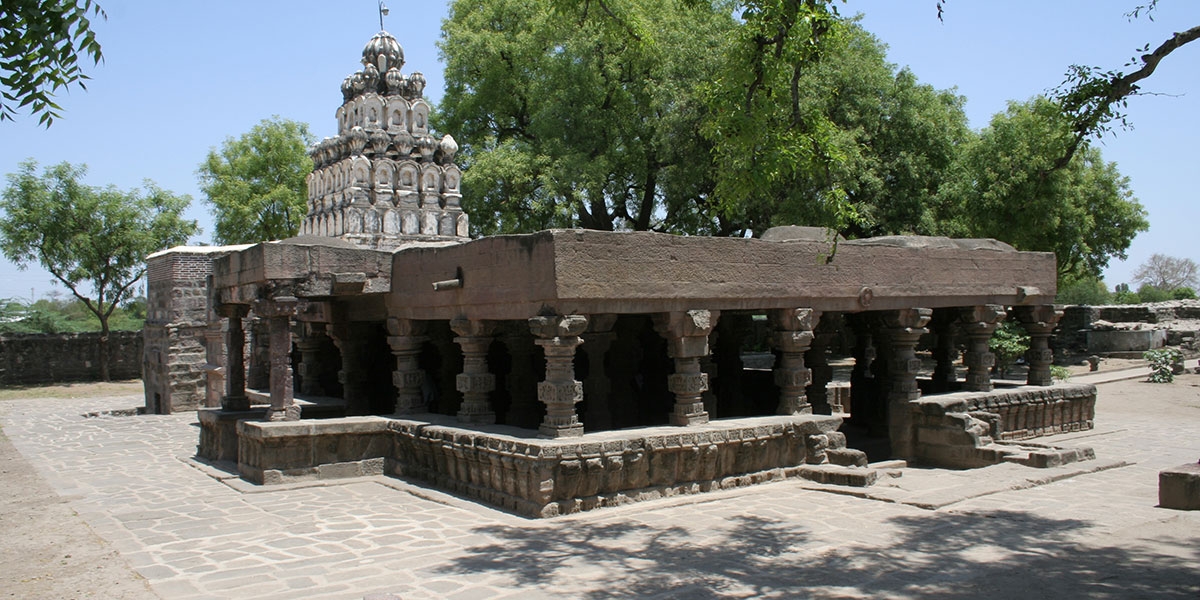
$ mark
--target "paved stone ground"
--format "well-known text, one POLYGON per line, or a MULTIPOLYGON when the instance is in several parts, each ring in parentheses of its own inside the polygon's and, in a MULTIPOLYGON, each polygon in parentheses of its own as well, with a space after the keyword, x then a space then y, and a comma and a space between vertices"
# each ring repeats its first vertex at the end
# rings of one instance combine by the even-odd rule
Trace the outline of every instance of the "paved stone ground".
MULTIPOLYGON (((138 405, 140 397, 0 401, 0 427, 54 492, 162 598, 515 598, 907 598, 911 597, 1200 598, 1200 513, 1157 509, 1157 471, 1200 458, 1200 376, 1187 375, 1168 386, 1129 381, 1102 385, 1096 431, 1059 436, 1048 441, 1093 445, 1102 461, 1131 464, 1030 487, 995 483, 1013 478, 1013 464, 964 472, 905 469, 904 486, 919 490, 959 489, 957 500, 936 510, 842 494, 807 482, 789 481, 718 493, 674 498, 543 521, 527 520, 406 482, 379 477, 332 485, 257 488, 254 493, 239 492, 190 460, 197 438, 194 414, 84 418, 81 414, 138 405)), ((22 590, 20 597, 87 597, 0 574, 0 590, 22 590)), ((1079 471, 1025 469, 1047 479, 1079 471)), ((0 552, 12 552, 11 540, 0 544, 0 552)))

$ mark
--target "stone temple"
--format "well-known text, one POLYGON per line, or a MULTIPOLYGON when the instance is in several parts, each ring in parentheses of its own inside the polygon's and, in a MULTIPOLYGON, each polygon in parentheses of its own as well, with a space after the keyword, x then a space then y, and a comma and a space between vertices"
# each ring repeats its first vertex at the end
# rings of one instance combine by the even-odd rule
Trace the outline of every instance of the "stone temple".
POLYGON ((1041 435, 1092 428, 1095 387, 1052 383, 1050 337, 1062 312, 1052 305, 1057 271, 1053 254, 1019 251, 995 241, 892 236, 838 242, 836 252, 822 232, 779 227, 758 239, 689 237, 643 232, 564 230, 469 239, 453 138, 431 136, 421 74, 402 75, 403 51, 393 36, 380 32, 363 49, 363 68, 343 81, 337 136, 315 145, 302 236, 246 246, 171 249, 151 256, 145 366, 147 409, 157 412, 199 409, 199 456, 258 484, 383 474, 418 480, 528 516, 548 516, 675 494, 721 489, 791 476, 844 485, 870 485, 895 460, 962 469, 1008 461, 1043 467, 1091 457, 1088 449, 1061 449, 1024 441, 1041 435), (1027 381, 993 384, 988 339, 1005 318, 1018 321, 1031 336, 1027 381), (928 374, 919 356, 933 356, 928 374))

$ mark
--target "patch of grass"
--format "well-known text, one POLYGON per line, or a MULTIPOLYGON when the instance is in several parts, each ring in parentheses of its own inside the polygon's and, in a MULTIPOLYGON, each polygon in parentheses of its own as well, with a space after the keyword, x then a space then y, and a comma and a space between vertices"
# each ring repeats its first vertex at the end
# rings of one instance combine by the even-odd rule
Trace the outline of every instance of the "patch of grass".
POLYGON ((0 386, 0 401, 23 399, 54 398, 64 398, 69 399, 140 394, 143 390, 143 382, 139 379, 131 380, 107 382, 85 382, 57 384, 0 386))

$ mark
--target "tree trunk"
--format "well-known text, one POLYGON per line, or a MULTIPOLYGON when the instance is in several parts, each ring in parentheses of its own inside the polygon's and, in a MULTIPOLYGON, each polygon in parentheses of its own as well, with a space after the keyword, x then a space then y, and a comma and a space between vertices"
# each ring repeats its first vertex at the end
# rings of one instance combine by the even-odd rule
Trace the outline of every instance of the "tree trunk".
POLYGON ((110 381, 109 364, 109 333, 108 316, 102 314, 98 317, 101 323, 101 329, 99 341, 99 354, 98 361, 100 372, 100 379, 105 382, 110 381))

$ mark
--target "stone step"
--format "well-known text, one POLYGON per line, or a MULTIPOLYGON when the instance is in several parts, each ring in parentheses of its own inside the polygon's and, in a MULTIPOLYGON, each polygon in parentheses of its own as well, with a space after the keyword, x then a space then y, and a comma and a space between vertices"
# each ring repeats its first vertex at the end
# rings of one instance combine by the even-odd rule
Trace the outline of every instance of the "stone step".
POLYGON ((1002 461, 1038 468, 1049 468, 1094 459, 1096 455, 1091 447, 1065 448, 1034 444, 994 443, 984 447, 1000 452, 1002 461))
POLYGON ((845 448, 838 448, 836 449, 831 449, 826 452, 829 462, 836 465, 864 467, 868 466, 868 459, 866 453, 860 450, 845 448))
POLYGON ((864 467, 845 466, 833 464, 823 464, 819 465, 806 465, 799 468, 798 475, 806 479, 820 483, 841 485, 855 487, 866 487, 874 484, 880 478, 880 471, 864 467))

